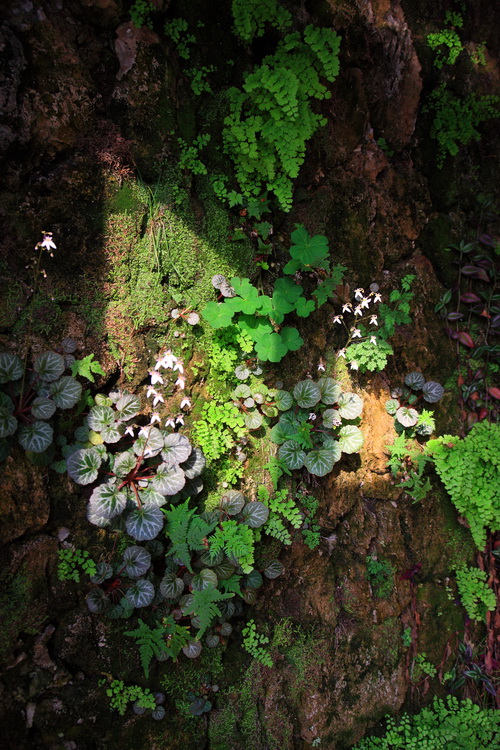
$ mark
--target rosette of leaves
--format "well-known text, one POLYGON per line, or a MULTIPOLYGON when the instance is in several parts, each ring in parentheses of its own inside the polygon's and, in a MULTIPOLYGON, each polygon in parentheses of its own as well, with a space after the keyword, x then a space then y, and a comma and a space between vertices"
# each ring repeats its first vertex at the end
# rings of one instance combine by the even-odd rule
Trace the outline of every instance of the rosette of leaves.
POLYGON ((362 398, 353 393, 343 392, 341 386, 331 378, 325 377, 317 381, 307 380, 298 382, 292 392, 278 391, 275 398, 277 408, 283 411, 278 422, 271 430, 271 439, 280 446, 278 454, 280 460, 288 470, 306 468, 312 475, 323 476, 331 472, 335 463, 340 460, 342 452, 350 454, 359 451, 363 444, 363 435, 358 425, 363 406, 362 398))
POLYGON ((139 541, 153 540, 160 532, 165 522, 161 507, 167 503, 167 498, 176 500, 199 493, 203 487, 200 477, 206 463, 201 449, 192 447, 187 437, 178 433, 168 433, 150 425, 140 429, 131 446, 120 450, 120 444, 124 438, 127 424, 136 416, 140 407, 140 398, 128 393, 115 392, 92 407, 87 418, 87 442, 73 451, 67 458, 67 470, 70 477, 79 484, 94 486, 89 502, 87 515, 90 522, 101 527, 124 528, 130 536, 139 541))
POLYGON ((67 362, 64 356, 53 351, 48 351, 36 356, 32 367, 27 370, 18 356, 9 352, 0 353, 0 460, 5 459, 10 451, 12 441, 16 438, 26 451, 37 454, 44 453, 53 444, 54 432, 52 420, 58 409, 66 410, 74 407, 82 396, 82 386, 74 377, 64 374, 67 367, 67 362))
POLYGON ((274 401, 276 390, 270 389, 264 384, 260 383, 252 386, 242 383, 232 391, 231 395, 233 402, 243 411, 245 420, 245 426, 250 430, 257 430, 266 422, 265 418, 272 418, 277 416, 279 412, 277 406, 274 401))
POLYGON ((94 585, 86 596, 86 602, 89 610, 95 614, 103 614, 112 619, 125 619, 131 616, 135 608, 141 608, 149 606, 153 601, 156 594, 155 587, 149 576, 152 562, 152 555, 146 548, 138 545, 133 545, 126 549, 121 560, 116 563, 99 563, 96 567, 96 573, 90 578, 94 585))
POLYGON ((396 429, 401 432, 405 430, 407 434, 416 434, 427 437, 432 434, 435 426, 434 419, 430 411, 424 409, 421 414, 413 407, 422 399, 428 403, 435 403, 441 399, 444 393, 444 388, 438 383, 434 381, 426 381, 424 376, 419 372, 412 372, 405 376, 405 386, 394 390, 391 394, 391 399, 386 402, 386 411, 396 419, 396 429), (421 391, 420 395, 416 394, 421 391))

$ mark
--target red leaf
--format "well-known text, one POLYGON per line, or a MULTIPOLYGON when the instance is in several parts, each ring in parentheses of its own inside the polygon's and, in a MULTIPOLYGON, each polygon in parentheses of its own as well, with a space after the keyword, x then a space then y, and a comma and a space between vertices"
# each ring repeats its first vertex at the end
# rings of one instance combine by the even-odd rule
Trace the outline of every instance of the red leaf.
POLYGON ((471 292, 468 293, 464 294, 460 298, 462 302, 470 303, 479 302, 481 301, 481 300, 479 296, 471 292))
POLYGON ((470 335, 465 331, 462 331, 458 333, 458 338, 461 343, 470 348, 474 348, 475 345, 470 335))
POLYGON ((468 427, 470 427, 478 421, 478 415, 473 412, 469 412, 467 416, 467 421, 468 427))
POLYGON ((458 386, 462 386, 464 384, 465 380, 462 374, 460 374, 457 379, 457 382, 458 386))
POLYGON ((479 413, 479 421, 481 421, 485 419, 488 415, 489 411, 487 408, 483 407, 482 407, 479 413))
POLYGON ((489 394, 494 398, 500 400, 500 388, 494 387, 490 387, 487 389, 489 394))

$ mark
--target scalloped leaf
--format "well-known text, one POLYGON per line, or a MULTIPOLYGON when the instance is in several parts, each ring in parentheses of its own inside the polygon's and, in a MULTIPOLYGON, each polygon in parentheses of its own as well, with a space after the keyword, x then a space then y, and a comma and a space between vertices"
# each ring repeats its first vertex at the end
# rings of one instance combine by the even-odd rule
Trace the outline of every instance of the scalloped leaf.
POLYGON ((124 433, 124 428, 122 424, 118 422, 114 422, 108 426, 103 428, 100 433, 99 433, 103 442, 113 444, 119 442, 124 433))
POLYGON ((137 465, 137 460, 133 452, 131 450, 116 454, 114 458, 113 469, 113 473, 117 476, 122 478, 127 476, 137 465))
POLYGON ((283 390, 278 390, 274 400, 277 408, 281 411, 285 411, 289 409, 293 406, 293 398, 291 394, 287 391, 283 390))
POLYGON ((311 408, 319 402, 321 398, 321 391, 319 385, 311 380, 303 380, 296 384, 293 390, 293 396, 299 407, 306 409, 311 408))
POLYGON ((22 377, 24 370, 23 364, 20 358, 14 354, 6 352, 2 352, 0 355, 0 384, 18 380, 22 377))
POLYGON ((241 512, 245 504, 245 499, 242 493, 236 490, 228 490, 222 495, 219 506, 227 515, 232 516, 236 515, 241 512))
POLYGON ((292 440, 287 440, 279 447, 279 458, 285 465, 288 469, 293 470, 303 468, 306 454, 299 444, 292 440))
MULTIPOLYGON (((191 454, 192 450, 191 444, 186 436, 178 433, 170 433, 164 439, 164 447, 161 453, 164 464, 161 464, 171 468, 177 466, 187 460, 191 454)), ((167 494, 175 494, 171 492, 167 494)))
POLYGON ((143 505, 141 508, 137 508, 131 511, 128 516, 126 522, 126 529, 128 534, 138 541, 145 541, 153 539, 159 534, 163 527, 164 519, 164 515, 159 507, 152 505, 143 505))
POLYGON ((261 413, 256 410, 251 411, 245 414, 245 425, 247 429, 251 431, 258 429, 262 426, 263 421, 263 417, 261 413))
POLYGON ((388 399, 390 400, 386 401, 385 406, 386 410, 389 415, 394 416, 396 413, 400 405, 399 400, 395 399, 388 399))
POLYGON ((263 571, 264 576, 269 579, 272 580, 278 577, 283 574, 285 569, 283 565, 277 560, 270 560, 263 571))
MULTIPOLYGON (((312 449, 306 455, 304 461, 304 465, 311 474, 322 477, 327 475, 332 471, 334 463, 339 458, 336 458, 337 453, 334 449, 323 448, 312 449)), ((340 458, 340 449, 338 452, 340 458)))
POLYGON ((250 387, 247 384, 241 383, 233 390, 231 394, 231 398, 238 399, 245 399, 251 396, 252 394, 250 387))
POLYGON ((124 572, 132 578, 138 578, 146 574, 151 566, 151 555, 145 548, 135 545, 127 548, 123 555, 123 561, 125 564, 124 572))
POLYGON ((216 588, 218 583, 218 579, 216 573, 212 569, 208 568, 203 568, 198 574, 194 575, 191 582, 191 586, 192 590, 196 591, 200 591, 209 588, 216 588))
POLYGON ((414 409, 407 407, 400 407, 396 412, 395 417, 399 423, 405 427, 405 428, 414 426, 417 423, 419 416, 418 412, 414 409))
POLYGON ((127 497, 126 493, 119 490, 117 483, 106 483, 98 486, 94 489, 89 500, 89 504, 92 514, 101 518, 108 520, 123 512, 127 503, 127 497))
POLYGON ((86 599, 87 606, 90 612, 94 614, 102 614, 110 605, 110 601, 105 593, 101 588, 96 586, 87 594, 86 599))
POLYGON ((202 645, 200 641, 190 640, 182 649, 184 655, 189 658, 197 658, 201 653, 202 649, 202 645))
POLYGON ((174 495, 182 489, 186 482, 186 478, 184 472, 179 466, 175 465, 171 467, 166 463, 162 463, 157 467, 157 471, 152 483, 153 489, 163 495, 170 496, 174 495))
POLYGON ((90 484, 95 481, 98 475, 98 470, 101 466, 102 460, 100 453, 93 448, 77 450, 67 458, 67 470, 69 475, 77 484, 86 485, 90 484))
POLYGON ((413 390, 421 390, 425 382, 425 377, 419 372, 412 372, 407 374, 404 381, 406 386, 407 386, 413 390))
POLYGON ((363 401, 357 394, 346 392, 341 394, 338 400, 338 410, 342 418, 351 420, 355 419, 361 415, 363 408, 363 401))
POLYGON ((270 439, 275 443, 279 445, 290 439, 292 435, 296 433, 296 427, 289 422, 280 420, 270 431, 270 439))
POLYGON ((360 429, 354 425, 344 425, 339 432, 339 446, 342 452, 349 454, 358 452, 361 448, 364 442, 364 436, 360 429))
POLYGON ((19 442, 24 449, 36 453, 40 453, 47 449, 53 442, 53 427, 46 422, 42 421, 36 421, 29 425, 21 425, 18 432, 18 438, 19 442))
POLYGON ((141 504, 154 505, 158 507, 165 505, 167 501, 166 496, 163 495, 150 486, 139 489, 141 504))
POLYGON ((166 710, 164 706, 158 705, 152 712, 151 714, 151 718, 158 721, 163 719, 166 713, 166 710))
POLYGON ((147 579, 140 578, 134 582, 134 584, 128 588, 125 594, 125 597, 132 607, 139 608, 149 606, 152 602, 155 596, 155 589, 153 584, 147 579))
POLYGON ((71 409, 77 404, 81 397, 82 393, 82 385, 74 378, 70 376, 63 376, 51 384, 51 396, 58 409, 71 409))
POLYGON ((52 417, 56 410, 56 405, 52 399, 47 397, 40 396, 35 398, 31 406, 31 413, 36 419, 47 420, 52 417))
POLYGON ((185 473, 186 479, 191 480, 201 475, 206 465, 206 459, 201 449, 197 447, 193 448, 189 457, 180 467, 185 473))
POLYGON ((250 376, 251 372, 249 368, 245 365, 241 364, 236 367, 234 371, 234 375, 240 380, 245 380, 250 376))
POLYGON ((175 571, 167 571, 160 583, 160 593, 164 598, 174 600, 178 599, 183 593, 185 586, 184 581, 176 575, 175 571))
POLYGON ((51 351, 40 354, 34 361, 34 369, 37 373, 40 379, 47 382, 55 381, 63 375, 65 368, 65 364, 63 356, 51 351))
POLYGON ((246 574, 243 584, 245 588, 249 588, 258 589, 263 585, 263 578, 261 574, 257 569, 253 569, 247 576, 246 574))
POLYGON ((245 524, 251 528, 258 528, 267 522, 269 515, 269 507, 258 501, 253 501, 246 504, 241 512, 245 524))
POLYGON ((113 576, 113 568, 111 564, 105 562, 97 563, 95 576, 91 576, 91 582, 99 584, 113 576))
POLYGON ((427 381, 422 388, 424 400, 430 403, 434 403, 440 400, 444 394, 444 390, 443 386, 438 383, 434 381, 427 381))
POLYGON ((164 444, 164 435, 158 428, 148 425, 140 429, 138 437, 135 441, 133 447, 134 453, 138 456, 142 456, 145 458, 151 458, 159 454, 163 448, 164 444))
POLYGON ((318 380, 318 385, 320 389, 322 403, 326 405, 333 405, 337 403, 342 391, 341 387, 333 378, 323 377, 318 380))
POLYGON ((122 393, 115 403, 117 414, 117 418, 121 421, 127 421, 133 418, 139 413, 141 406, 141 402, 139 397, 129 393, 122 393))
POLYGON ((0 438, 5 438, 15 433, 17 429, 18 425, 17 419, 13 415, 8 407, 4 406, 0 406, 0 438))
POLYGON ((90 409, 87 419, 88 428, 96 432, 100 432, 114 423, 115 419, 115 412, 109 405, 96 405, 90 409))

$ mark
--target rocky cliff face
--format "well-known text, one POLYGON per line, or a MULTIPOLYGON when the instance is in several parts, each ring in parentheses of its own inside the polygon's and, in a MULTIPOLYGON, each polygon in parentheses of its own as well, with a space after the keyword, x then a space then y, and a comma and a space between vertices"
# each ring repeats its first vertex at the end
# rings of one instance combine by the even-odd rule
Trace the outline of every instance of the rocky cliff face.
MULTIPOLYGON (((297 182, 294 210, 276 220, 283 234, 299 222, 328 236, 335 261, 348 266, 352 286, 377 280, 385 294, 404 273, 416 274, 412 326, 399 326, 394 341, 395 359, 383 375, 361 377, 357 384, 365 400, 364 451, 311 489, 320 499, 321 546, 315 552, 300 544, 280 554, 287 574, 267 586, 254 611, 282 627, 274 670, 246 661, 235 641, 224 657, 227 692, 207 718, 188 720, 174 707, 163 724, 153 726, 138 715, 111 721, 98 680, 109 673, 131 682, 142 681, 139 666, 115 625, 87 613, 82 587, 56 580, 57 544, 66 537, 97 549, 99 536, 85 519, 85 497, 67 480, 28 463, 21 451, 10 456, 0 474, 2 601, 5 619, 1 641, 3 665, 1 733, 11 747, 89 750, 100 747, 258 749, 311 747, 321 737, 321 747, 337 750, 351 746, 387 712, 395 712, 418 695, 409 689, 409 657, 402 636, 407 629, 428 657, 439 662, 450 633, 461 628, 461 615, 446 594, 445 582, 454 559, 470 559, 472 549, 444 491, 435 488, 424 502, 413 506, 387 473, 385 447, 394 437, 394 421, 384 410, 390 387, 415 368, 443 382, 454 370, 453 350, 434 311, 448 267, 441 250, 466 224, 475 191, 495 184, 494 129, 488 130, 473 156, 480 161, 479 174, 468 157, 438 173, 421 105, 435 78, 424 35, 435 20, 435 3, 388 0, 291 3, 298 18, 332 26, 343 35, 341 72, 324 111, 329 123, 314 138, 297 182), (383 597, 366 575, 366 558, 372 554, 388 562, 391 595, 383 597), (413 578, 403 574, 418 563, 422 573, 413 578)), ((187 140, 202 126, 220 133, 220 93, 201 107, 191 93, 172 43, 161 34, 161 24, 138 30, 129 22, 128 5, 117 0, 9 2, 0 29, 0 97, 4 118, 0 128, 2 263, 1 349, 21 348, 27 331, 21 315, 33 293, 26 265, 42 228, 53 231, 60 251, 48 266, 42 301, 35 308, 31 345, 36 352, 68 335, 75 337, 82 356, 94 350, 110 380, 127 375, 135 386, 145 378, 155 323, 137 326, 113 304, 121 284, 111 273, 143 237, 145 209, 137 206, 126 184, 138 176, 154 185, 160 164, 174 163, 173 129, 187 140)), ((491 94, 499 88, 493 4, 476 2, 467 12, 471 38, 487 40, 488 58, 485 69, 469 71, 468 84, 491 94)), ((314 317, 306 353, 290 367, 304 372, 332 347, 331 313, 314 317)), ((193 210, 191 254, 196 260, 201 241, 195 232, 211 220, 205 194, 192 183, 182 194, 193 210)), ((221 71, 229 55, 239 54, 230 28, 230 2, 224 2, 213 35, 221 71)), ((188 5, 176 3, 175 13, 189 12, 211 27, 214 6, 200 1, 188 5)), ((451 393, 440 412, 440 432, 458 430, 458 416, 451 393)), ((263 55, 258 46, 243 51, 245 66, 263 55)), ((220 89, 229 82, 224 68, 220 89)), ((175 236, 189 229, 178 223, 175 236)))

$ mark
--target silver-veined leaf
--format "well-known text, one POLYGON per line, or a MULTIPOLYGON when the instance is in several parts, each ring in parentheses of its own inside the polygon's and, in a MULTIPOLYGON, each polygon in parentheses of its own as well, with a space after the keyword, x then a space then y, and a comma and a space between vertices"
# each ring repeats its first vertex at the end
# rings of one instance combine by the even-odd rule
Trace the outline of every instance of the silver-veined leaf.
POLYGON ((320 389, 322 404, 331 405, 337 403, 341 393, 341 387, 334 379, 327 377, 318 379, 318 385, 320 389))
POLYGON ((328 449, 323 447, 311 450, 306 455, 304 461, 304 465, 311 474, 322 477, 328 474, 332 471, 336 458, 336 454, 334 450, 328 449))
POLYGON ((235 388, 231 394, 231 398, 236 399, 245 399, 251 396, 251 390, 249 386, 243 383, 241 383, 235 388))
MULTIPOLYGON (((211 633, 206 636, 205 641, 206 645, 210 648, 215 648, 219 645, 220 641, 220 636, 213 633, 211 633)), ((206 699, 202 699, 203 701, 203 711, 205 712, 207 708, 207 703, 211 707, 211 703, 204 700, 206 699)))
POLYGON ((137 415, 141 407, 141 403, 139 397, 128 393, 123 393, 116 402, 117 418, 122 421, 127 421, 137 415))
POLYGON ((269 515, 269 508, 261 502, 254 501, 246 504, 241 512, 245 524, 251 528, 258 528, 267 522, 269 515))
POLYGON ((126 590, 125 597, 133 607, 138 608, 148 606, 152 603, 155 595, 155 589, 153 584, 149 580, 140 578, 131 586, 126 590))
POLYGON ((67 458, 67 469, 69 476, 78 484, 85 485, 93 483, 98 475, 98 469, 100 468, 102 460, 100 453, 92 447, 87 449, 81 449, 74 452, 67 458))
POLYGON ((102 518, 108 520, 122 513, 126 506, 127 500, 126 493, 119 490, 117 483, 106 483, 98 486, 94 489, 90 498, 89 504, 93 514, 102 518))
POLYGON ((405 427, 412 427, 417 423, 419 416, 418 412, 414 409, 407 407, 400 407, 396 412, 395 416, 398 421, 405 427))
POLYGON ((257 569, 253 569, 246 577, 245 575, 244 584, 244 588, 251 588, 256 589, 260 588, 263 584, 263 579, 261 573, 257 569))
POLYGON ((38 356, 34 362, 34 369, 41 380, 48 382, 54 381, 61 377, 65 369, 65 364, 64 359, 61 355, 51 351, 48 351, 38 356))
MULTIPOLYGON (((213 565, 213 569, 217 576, 219 580, 227 580, 232 576, 236 569, 236 567, 226 560, 223 560, 213 565)), ((214 560, 218 560, 217 556, 214 560)))
POLYGON ((88 427, 92 430, 99 432, 113 424, 115 419, 115 411, 110 406, 104 405, 96 405, 90 409, 87 419, 88 427))
POLYGON ((240 513, 245 504, 245 499, 242 493, 236 490, 227 490, 221 498, 219 506, 226 513, 230 516, 240 513))
POLYGON ((438 383, 434 381, 428 381, 423 385, 422 389, 424 400, 430 403, 434 403, 440 400, 444 393, 444 388, 438 383))
POLYGON ((152 486, 148 486, 143 488, 139 488, 139 492, 141 504, 155 505, 159 507, 165 505, 167 501, 165 496, 158 492, 152 486))
POLYGON ((18 380, 22 377, 24 370, 23 364, 21 360, 17 355, 8 352, 0 353, 0 384, 18 380))
POLYGON ((419 372, 412 372, 407 374, 405 378, 405 385, 409 387, 413 390, 421 390, 425 382, 425 377, 419 372))
POLYGON ((37 419, 43 420, 47 420, 52 417, 56 410, 56 405, 52 399, 50 398, 40 396, 34 399, 31 406, 31 412, 33 416, 37 419))
MULTIPOLYGON (((191 445, 187 437, 178 433, 170 433, 164 439, 164 447, 161 452, 162 458, 166 467, 171 468, 185 462, 190 456, 192 449, 191 445)), ((175 493, 167 493, 171 495, 175 493)))
POLYGON ((245 414, 245 425, 249 431, 258 429, 262 426, 263 420, 263 416, 256 410, 251 411, 245 414))
POLYGON ((167 571, 162 580, 159 587, 161 595, 166 599, 174 600, 179 598, 183 592, 185 586, 184 581, 180 578, 172 571, 167 571))
POLYGON ((269 579, 274 579, 278 577, 283 574, 284 570, 284 566, 277 560, 271 560, 266 566, 263 572, 264 576, 265 576, 269 579))
POLYGON ((86 595, 86 601, 89 611, 95 614, 102 614, 110 605, 110 601, 106 594, 100 587, 96 586, 86 595))
POLYGON ((126 477, 136 466, 137 460, 133 452, 130 450, 118 454, 114 457, 113 472, 117 477, 126 477))
POLYGON ((363 445, 364 439, 362 432, 356 425, 344 425, 339 432, 339 445, 342 452, 349 454, 355 453, 359 451, 363 445))
POLYGON ((204 566, 213 567, 223 562, 224 556, 224 552, 220 551, 213 557, 211 555, 209 550, 205 550, 200 556, 200 561, 204 566))
POLYGON ((198 574, 194 575, 191 582, 191 586, 192 590, 199 591, 209 588, 216 588, 218 583, 218 579, 216 573, 212 570, 208 568, 203 568, 198 574))
POLYGON ((200 655, 202 650, 202 646, 199 641, 191 640, 182 648, 184 655, 189 658, 196 658, 200 655))
POLYGON ((18 425, 18 421, 13 415, 8 407, 4 406, 0 406, 0 438, 4 438, 14 434, 16 430, 18 425))
POLYGON ((164 515, 158 506, 151 505, 143 505, 142 507, 132 510, 129 514, 126 521, 126 529, 130 536, 139 541, 145 541, 153 539, 158 535, 163 527, 164 519, 164 515))
POLYGON ((53 441, 53 428, 47 422, 41 421, 37 421, 28 425, 22 425, 19 429, 18 436, 19 442, 24 449, 36 453, 41 453, 49 447, 53 441))
POLYGON ((289 422, 284 421, 280 420, 271 430, 270 435, 270 439, 276 444, 280 445, 290 438, 297 431, 295 426, 289 422))
POLYGON ((160 430, 153 426, 149 425, 141 428, 137 439, 135 440, 133 448, 134 452, 137 456, 142 456, 145 458, 150 458, 159 454, 163 448, 164 442, 164 436, 160 430))
POLYGON ((164 495, 169 496, 173 495, 182 490, 186 482, 184 471, 177 466, 169 467, 167 463, 163 463, 158 466, 156 474, 152 482, 153 489, 164 495))
POLYGON ((363 408, 363 401, 359 396, 353 393, 347 392, 341 394, 338 400, 338 409, 340 416, 344 419, 352 420, 355 419, 361 415, 363 408))
POLYGON ((287 468, 291 470, 299 469, 303 467, 306 454, 299 444, 292 440, 288 440, 282 444, 279 450, 279 459, 283 461, 287 468))
POLYGON ((339 411, 335 409, 326 409, 322 415, 323 422, 323 426, 328 429, 332 429, 336 426, 340 426, 342 419, 339 411))
POLYGON ((293 404, 293 398, 291 394, 287 391, 283 390, 278 390, 275 397, 275 403, 277 408, 281 411, 285 411, 291 408, 293 404))
POLYGON ((127 548, 123 555, 123 561, 125 564, 125 573, 132 578, 138 578, 146 574, 151 565, 151 556, 149 552, 142 547, 135 545, 127 548))
POLYGON ((166 711, 165 707, 160 705, 157 705, 151 714, 151 718, 155 720, 161 720, 164 718, 166 711))
POLYGON ((319 402, 321 398, 321 391, 319 385, 311 380, 303 380, 296 384, 293 390, 293 396, 299 407, 307 409, 311 408, 319 402))
POLYGON ((103 441, 103 442, 113 444, 119 442, 124 433, 124 429, 123 425, 119 422, 114 422, 109 425, 103 428, 99 433, 103 441))
POLYGON ((184 472, 187 479, 191 480, 199 476, 205 468, 206 462, 205 456, 200 448, 196 447, 192 449, 192 450, 187 460, 183 463, 181 467, 184 472))
POLYGON ((113 576, 113 568, 111 564, 105 562, 97 563, 95 576, 91 576, 91 582, 99 584, 113 576))
POLYGON ((61 409, 69 409, 74 407, 80 399, 82 394, 82 386, 76 379, 70 376, 63 376, 51 384, 51 396, 57 407, 61 409))
POLYGON ((389 415, 394 416, 396 413, 400 405, 398 399, 392 399, 387 400, 385 406, 386 410, 389 415))

